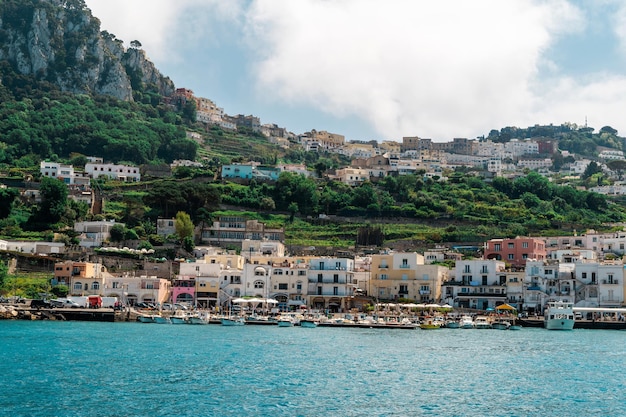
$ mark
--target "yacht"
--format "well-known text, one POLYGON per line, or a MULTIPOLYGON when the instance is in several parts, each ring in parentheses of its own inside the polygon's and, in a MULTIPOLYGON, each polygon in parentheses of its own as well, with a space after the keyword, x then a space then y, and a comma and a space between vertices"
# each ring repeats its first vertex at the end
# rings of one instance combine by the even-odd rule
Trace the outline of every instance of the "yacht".
POLYGON ((474 323, 472 317, 468 315, 465 315, 461 317, 460 322, 460 328, 465 329, 470 329, 474 328, 474 323))
POLYGON ((544 328, 551 330, 570 330, 574 329, 575 317, 573 310, 573 303, 564 301, 549 301, 544 313, 544 328))
POLYGON ((491 329, 491 324, 486 316, 477 316, 474 321, 474 328, 479 329, 491 329))

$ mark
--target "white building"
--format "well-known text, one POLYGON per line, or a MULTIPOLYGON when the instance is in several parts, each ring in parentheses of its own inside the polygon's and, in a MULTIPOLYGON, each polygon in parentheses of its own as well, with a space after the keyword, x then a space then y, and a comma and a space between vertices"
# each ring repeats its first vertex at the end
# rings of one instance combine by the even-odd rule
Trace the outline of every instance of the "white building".
POLYGON ((136 182, 140 181, 141 177, 138 167, 124 165, 97 163, 87 163, 85 166, 85 172, 93 178, 98 178, 102 176, 115 180, 127 182, 136 182))
POLYGON ((309 304, 313 309, 326 310, 337 312, 344 310, 348 304, 347 298, 351 297, 354 293, 354 284, 353 280, 354 272, 354 259, 321 257, 310 260, 308 272, 308 290, 309 304))
POLYGON ((75 180, 75 174, 73 166, 70 165, 66 165, 54 162, 42 161, 40 164, 40 172, 43 177, 54 178, 58 179, 62 181, 67 185, 74 184, 75 180))

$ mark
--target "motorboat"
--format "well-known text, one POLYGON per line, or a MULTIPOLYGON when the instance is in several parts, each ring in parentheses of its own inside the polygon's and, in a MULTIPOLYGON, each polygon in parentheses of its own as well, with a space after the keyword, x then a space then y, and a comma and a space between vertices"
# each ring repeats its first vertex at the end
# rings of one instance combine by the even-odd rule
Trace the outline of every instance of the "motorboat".
POLYGON ((574 329, 575 317, 573 310, 573 303, 564 301, 549 301, 544 312, 544 328, 551 330, 570 330, 574 329))
POLYGON ((170 317, 170 320, 172 324, 187 324, 189 320, 188 316, 184 311, 180 310, 178 310, 174 315, 170 317))
POLYGON ((222 317, 220 320, 222 326, 240 326, 245 325, 245 319, 242 317, 233 316, 231 317, 222 317))
POLYGON ((154 322, 158 324, 167 324, 171 323, 170 319, 168 317, 164 317, 159 315, 154 315, 153 318, 154 322))
POLYGON ((456 329, 460 328, 460 321, 455 319, 449 319, 445 321, 445 328, 456 329))
POLYGON ((201 316, 198 312, 198 314, 190 315, 188 318, 188 324, 202 325, 210 323, 209 322, 208 317, 201 316))
POLYGON ((293 317, 289 316, 280 316, 277 320, 278 327, 292 327, 295 325, 295 321, 293 317))
POLYGON ((318 322, 316 320, 312 319, 303 319, 301 320, 300 321, 300 326, 304 328, 315 328, 318 326, 318 322))
POLYGON ((474 320, 474 328, 479 329, 492 329, 491 324, 486 316, 477 316, 474 320))
POLYGON ((154 323, 156 322, 154 316, 155 315, 146 314, 142 314, 137 317, 137 321, 141 322, 142 323, 154 323))
POLYGON ((424 321, 420 323, 419 328, 425 330, 434 330, 439 329, 442 327, 441 323, 443 322, 429 318, 424 321))
POLYGON ((503 330, 507 330, 509 329, 511 325, 509 321, 505 319, 497 319, 493 321, 492 320, 491 327, 492 329, 503 330))
POLYGON ((467 315, 465 315, 461 317, 459 324, 460 324, 460 328, 465 329, 470 329, 474 328, 474 322, 471 316, 467 315))

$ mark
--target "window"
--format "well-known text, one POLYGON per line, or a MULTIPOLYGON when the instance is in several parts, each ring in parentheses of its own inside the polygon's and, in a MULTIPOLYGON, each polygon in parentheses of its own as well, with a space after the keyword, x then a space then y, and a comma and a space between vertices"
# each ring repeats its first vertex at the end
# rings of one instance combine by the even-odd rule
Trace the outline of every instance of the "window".
POLYGON ((258 280, 254 282, 254 288, 257 289, 263 289, 264 287, 264 282, 259 280, 258 280))
POLYGON ((317 278, 317 282, 319 283, 323 282, 323 276, 320 272, 320 274, 318 274, 317 278))
POLYGON ((113 282, 112 284, 112 288, 115 289, 120 288, 119 284, 121 283, 117 282, 113 282))
POLYGON ((300 281, 298 281, 296 285, 296 289, 299 291, 303 290, 302 289, 302 282, 300 281))
POLYGON ((82 288, 82 283, 80 282, 75 282, 74 285, 74 290, 81 290, 82 288))
POLYGON ((278 285, 278 289, 281 290, 288 290, 288 284, 286 283, 279 283, 278 285))
POLYGON ((465 265, 464 267, 464 271, 462 272, 466 273, 468 273, 472 272, 470 270, 470 265, 465 265))
POLYGON ((333 295, 338 295, 338 291, 339 287, 335 286, 334 288, 333 286, 333 295))
POLYGON ((508 254, 507 258, 509 259, 507 260, 514 260, 514 254, 508 254))
POLYGON ((381 274, 380 277, 381 280, 386 280, 388 279, 388 275, 386 274, 381 274))
POLYGON ((99 290, 100 286, 99 282, 92 282, 92 290, 99 290))
POLYGON ((509 249, 514 249, 514 245, 515 246, 513 242, 509 242, 507 246, 508 246, 509 249))
POLYGON ((494 251, 501 251, 501 244, 497 243, 499 244, 494 244, 494 251))
POLYGON ((333 277, 333 281, 334 283, 338 283, 339 281, 339 276, 338 274, 334 274, 333 277))
POLYGON ((529 244, 528 246, 528 242, 522 242, 522 248, 528 248, 529 244))

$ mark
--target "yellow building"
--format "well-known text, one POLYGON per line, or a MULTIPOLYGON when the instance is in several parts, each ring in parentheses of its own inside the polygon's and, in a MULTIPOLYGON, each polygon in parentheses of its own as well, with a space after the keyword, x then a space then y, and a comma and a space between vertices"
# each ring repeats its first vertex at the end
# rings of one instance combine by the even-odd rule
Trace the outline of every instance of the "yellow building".
POLYGON ((448 279, 449 269, 438 265, 425 265, 423 256, 414 252, 399 252, 386 254, 372 255, 371 274, 368 286, 368 293, 380 300, 389 300, 408 299, 418 302, 439 302, 441 298, 441 284, 448 279))

